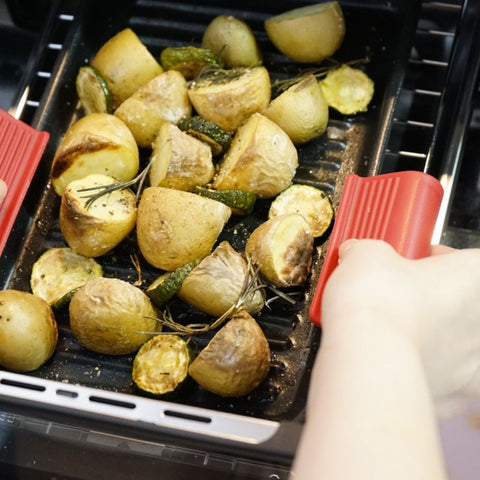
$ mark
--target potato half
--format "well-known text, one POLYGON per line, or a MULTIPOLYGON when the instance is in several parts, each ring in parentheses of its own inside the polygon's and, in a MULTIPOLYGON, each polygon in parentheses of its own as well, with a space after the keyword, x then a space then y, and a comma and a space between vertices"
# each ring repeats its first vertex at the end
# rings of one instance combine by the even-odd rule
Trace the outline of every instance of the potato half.
POLYGON ((64 187, 72 181, 77 180, 93 173, 99 173, 111 176, 122 181, 129 181, 137 174, 139 167, 139 153, 137 144, 131 132, 124 122, 113 115, 105 113, 93 113, 82 118, 69 127, 56 151, 53 161, 50 175, 52 184, 57 194, 62 195, 64 187))
POLYGON ((268 342, 262 330, 254 319, 248 313, 241 311, 219 330, 209 343, 199 354, 190 365, 189 372, 190 376, 204 388, 216 394, 226 397, 236 397, 246 395, 256 388, 266 377, 270 368, 271 356, 268 342))
POLYGON ((135 194, 130 189, 119 189, 102 196, 87 206, 88 194, 95 194, 97 190, 87 192, 83 190, 109 185, 115 183, 115 179, 106 175, 94 174, 68 184, 64 190, 61 202, 59 218, 60 229, 67 243, 75 252, 88 257, 97 257, 105 254, 116 246, 133 230, 136 221, 137 207, 135 194))
POLYGON ((139 247, 143 256, 152 266, 168 271, 172 271, 198 258, 203 258, 210 253, 215 242, 231 215, 231 209, 222 203, 193 193, 161 187, 148 187, 143 191, 138 207, 136 232, 139 247))
POLYGON ((163 69, 139 38, 130 28, 126 28, 118 33, 107 41, 97 52, 91 63, 101 74, 105 80, 113 100, 113 108, 116 108, 122 102, 133 94, 136 90, 153 78, 162 73, 163 69))
POLYGON ((271 93, 270 77, 267 69, 262 66, 253 68, 222 70, 216 70, 212 74, 200 78, 190 84, 188 92, 191 101, 197 113, 205 119, 215 123, 228 132, 234 132, 253 113, 260 111, 269 104, 271 93))
POLYGON ((77 290, 71 299, 69 307, 70 327, 77 340, 86 348, 98 353, 112 355, 123 355, 135 352, 141 345, 152 337, 156 332, 161 330, 161 324, 155 320, 157 313, 150 300, 143 291, 127 282, 114 278, 99 277, 88 282, 77 290))
POLYGON ((279 125, 289 136, 292 141, 296 144, 303 144, 321 135, 325 130, 327 126, 329 117, 329 108, 321 87, 314 75, 307 75, 297 83, 293 85, 270 102, 270 103, 261 113, 279 125))
POLYGON ((330 1, 297 8, 269 18, 265 22, 265 30, 272 43, 286 56, 297 62, 318 62, 333 55, 342 44, 345 34, 345 21, 341 7, 337 1, 330 1))
POLYGON ((152 158, 153 162, 149 173, 150 185, 171 188, 188 191, 193 190, 196 185, 204 186, 212 179, 215 172, 212 156, 212 149, 205 143, 182 131, 175 125, 166 121, 160 128, 159 132, 153 144, 152 158))
POLYGON ((251 67, 260 65, 262 62, 262 55, 259 48, 254 34, 251 28, 245 21, 230 15, 221 15, 214 18, 211 23, 207 26, 202 39, 202 47, 210 50, 218 54, 223 60, 228 68, 239 67, 251 67))
MULTIPOLYGON (((202 260, 188 275, 183 281, 177 294, 181 299, 202 311, 216 317, 220 317, 237 303, 251 277, 249 273, 247 262, 228 242, 222 241, 213 252, 202 260)), ((252 315, 258 313, 262 310, 264 303, 264 296, 261 290, 257 290, 245 296, 243 303, 243 309, 252 315)))
POLYGON ((141 87, 118 107, 114 115, 123 120, 132 132, 139 146, 146 148, 150 148, 162 123, 166 121, 174 123, 178 123, 181 119, 191 115, 192 109, 187 90, 187 83, 181 72, 170 70, 159 75, 141 87))
POLYGON ((53 311, 46 301, 28 292, 7 289, 0 292, 0 364, 10 370, 20 372, 28 372, 37 369, 51 357, 57 345, 58 333, 57 325, 53 311))
POLYGON ((219 190, 243 190, 251 192, 261 198, 272 198, 289 186, 294 176, 298 163, 298 154, 295 146, 287 134, 274 122, 263 115, 255 112, 236 133, 229 149, 222 160, 213 181, 213 187, 219 190))
POLYGON ((278 287, 285 287, 298 286, 305 282, 311 270, 314 238, 309 224, 300 214, 292 213, 271 218, 262 224, 254 230, 247 241, 245 248, 245 255, 254 265, 259 267, 262 274, 273 284, 278 287))

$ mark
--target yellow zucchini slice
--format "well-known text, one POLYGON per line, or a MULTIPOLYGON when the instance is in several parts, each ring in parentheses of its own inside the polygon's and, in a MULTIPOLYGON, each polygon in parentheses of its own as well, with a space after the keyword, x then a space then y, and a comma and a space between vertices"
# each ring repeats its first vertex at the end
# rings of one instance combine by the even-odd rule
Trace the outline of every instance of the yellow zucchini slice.
POLYGON ((193 46, 182 46, 180 47, 168 47, 162 50, 160 57, 161 65, 164 70, 178 70, 188 80, 194 79, 205 67, 224 68, 224 62, 216 53, 206 48, 201 48, 193 46))
POLYGON ((76 78, 76 90, 85 114, 96 113, 112 113, 112 99, 106 83, 98 70, 91 66, 84 66, 80 68, 76 78))
POLYGON ((77 253, 69 247, 52 248, 44 252, 33 265, 30 280, 31 289, 33 294, 43 299, 51 306, 56 309, 60 308, 67 304, 76 290, 91 279, 99 277, 103 275, 103 269, 95 260, 77 253))
POLYGON ((137 387, 143 391, 155 395, 163 395, 173 393, 187 378, 192 355, 190 348, 184 339, 177 335, 169 334, 160 334, 153 337, 142 346, 137 353, 134 359, 132 373, 132 378, 137 387))

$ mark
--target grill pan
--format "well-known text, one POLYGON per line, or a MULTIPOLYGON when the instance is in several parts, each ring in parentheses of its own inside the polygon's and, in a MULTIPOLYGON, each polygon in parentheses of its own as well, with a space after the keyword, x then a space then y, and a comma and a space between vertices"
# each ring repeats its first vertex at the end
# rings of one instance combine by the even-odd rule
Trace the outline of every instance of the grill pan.
MULTIPOLYGON (((59 341, 56 353, 44 366, 30 374, 22 375, 0 371, 0 397, 6 408, 15 411, 36 411, 40 415, 57 415, 81 424, 151 439, 170 438, 181 444, 201 441, 221 451, 242 452, 250 457, 269 458, 284 462, 292 458, 303 422, 309 376, 322 331, 309 321, 308 308, 322 264, 328 242, 317 245, 311 279, 295 306, 278 300, 258 317, 272 349, 272 368, 266 382, 245 398, 225 399, 197 388, 167 401, 143 396, 133 387, 130 376, 133 356, 115 358, 92 353, 80 346, 71 334, 66 313, 58 311, 59 341)), ((151 0, 94 2, 78 1, 55 2, 49 24, 55 26, 60 14, 71 20, 33 124, 36 129, 50 132, 50 140, 0 262, 1 287, 28 290, 31 266, 47 248, 65 245, 58 226, 59 199, 48 183, 48 172, 56 148, 68 126, 82 116, 75 90, 75 74, 108 38, 127 26, 132 28, 157 58, 164 47, 200 43, 202 34, 209 22, 218 14, 231 14, 245 20, 254 30, 272 79, 291 77, 299 72, 299 67, 278 53, 270 43, 263 29, 263 22, 268 16, 310 3, 287 0, 264 2, 172 2, 151 0)), ((365 69, 375 82, 375 95, 368 112, 351 117, 331 113, 328 129, 321 138, 299 148, 299 166, 294 182, 314 185, 325 190, 337 206, 347 174, 370 175, 377 173, 390 131, 393 110, 403 78, 415 31, 418 1, 399 1, 341 2, 346 21, 346 38, 334 59, 343 62, 368 58, 365 69)), ((132 236, 100 261, 107 275, 135 281, 138 275, 129 257, 137 247, 132 236)), ((255 214, 243 219, 233 217, 219 240, 229 240, 234 247, 242 248, 249 232, 266 218, 269 202, 260 200, 255 214)), ((206 322, 211 320, 176 299, 171 310, 178 320, 206 322)), ((142 277, 144 286, 159 274, 142 262, 142 277)), ((194 338, 199 347, 207 344, 209 336, 194 338)))

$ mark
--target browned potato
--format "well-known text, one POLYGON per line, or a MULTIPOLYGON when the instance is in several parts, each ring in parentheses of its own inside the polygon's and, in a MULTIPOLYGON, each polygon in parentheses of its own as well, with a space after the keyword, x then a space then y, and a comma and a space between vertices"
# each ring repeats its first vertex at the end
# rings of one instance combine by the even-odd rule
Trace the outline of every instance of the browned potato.
POLYGON ((251 114, 260 111, 269 104, 271 93, 271 87, 269 73, 264 66, 251 68, 215 71, 210 75, 202 76, 190 84, 188 91, 189 97, 197 113, 206 120, 216 123, 223 129, 229 132, 233 132, 244 123, 251 114))
POLYGON ((159 75, 141 87, 118 107, 114 114, 126 123, 140 147, 150 148, 163 122, 177 123, 182 119, 191 115, 192 109, 187 90, 187 82, 180 72, 174 70, 170 70, 159 75))
POLYGON ((289 186, 294 176, 298 163, 298 153, 293 143, 287 134, 274 122, 259 113, 254 113, 236 133, 229 149, 222 160, 213 182, 213 187, 219 190, 245 190, 253 193, 261 198, 272 198, 289 186))
POLYGON ((97 52, 91 63, 101 74, 105 80, 113 100, 113 107, 115 108, 147 82, 161 73, 163 69, 139 38, 130 28, 126 28, 118 33, 107 41, 97 52))
POLYGON ((216 334, 190 365, 189 372, 190 376, 204 388, 216 394, 226 397, 234 397, 246 395, 256 388, 265 378, 269 372, 271 360, 269 345, 263 332, 257 323, 248 313, 241 311, 230 319, 216 334))
POLYGON ((212 179, 215 172, 212 156, 212 149, 205 143, 182 131, 174 124, 166 122, 162 125, 153 145, 152 158, 153 163, 149 172, 150 186, 160 186, 179 190, 192 191, 196 185, 204 186, 212 179))
POLYGON ((259 267, 262 274, 273 284, 278 287, 288 287, 301 285, 307 278, 311 270, 314 237, 309 224, 304 217, 296 213, 292 213, 283 215, 272 217, 254 230, 247 241, 245 248, 245 256, 251 260, 252 264, 259 267))
POLYGON ((223 203, 188 192, 161 187, 149 187, 143 191, 138 207, 136 232, 139 247, 143 256, 152 266, 168 271, 172 271, 198 258, 203 258, 210 253, 216 240, 231 215, 231 209, 223 203))
POLYGON ((7 289, 0 292, 0 365, 10 370, 20 372, 28 372, 37 369, 51 357, 57 345, 58 333, 57 325, 53 311, 46 301, 30 293, 22 291, 7 289))
MULTIPOLYGON (((237 303, 241 295, 247 280, 250 276, 247 262, 228 242, 224 241, 208 256, 203 259, 184 280, 177 294, 180 298, 204 312, 216 317, 221 316, 237 303)), ((257 290, 245 296, 243 304, 243 309, 251 314, 259 313, 262 309, 264 304, 264 296, 261 290, 257 290)))
POLYGON ((93 194, 96 190, 89 192, 81 191, 83 190, 115 183, 115 179, 105 175, 95 174, 69 183, 64 190, 60 208, 59 223, 61 231, 67 243, 75 252, 90 257, 96 257, 106 254, 121 242, 135 227, 137 206, 135 194, 129 189, 116 190, 95 200, 91 205, 87 205, 88 193, 93 194))
POLYGON ((57 194, 62 195, 65 186, 72 181, 80 179, 92 173, 99 173, 111 176, 122 181, 129 181, 137 174, 139 167, 139 151, 134 137, 123 121, 113 115, 105 113, 93 113, 82 118, 69 127, 56 151, 53 161, 50 175, 52 184, 57 194))
POLYGON ((88 282, 74 293, 69 306, 70 325, 73 333, 79 342, 86 348, 98 353, 112 355, 123 355, 132 353, 138 350, 141 345, 152 337, 154 333, 161 330, 161 324, 155 320, 157 313, 146 294, 138 288, 127 282, 114 278, 99 277, 88 282))

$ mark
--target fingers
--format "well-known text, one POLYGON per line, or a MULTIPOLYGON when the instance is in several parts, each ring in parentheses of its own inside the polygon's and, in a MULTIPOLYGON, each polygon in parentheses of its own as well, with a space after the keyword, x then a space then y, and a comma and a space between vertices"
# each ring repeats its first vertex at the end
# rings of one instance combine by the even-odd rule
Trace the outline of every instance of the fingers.
POLYGON ((339 263, 340 263, 350 256, 364 255, 369 257, 379 255, 397 255, 392 246, 386 242, 381 240, 367 239, 348 239, 341 244, 338 251, 339 259, 339 263))
POLYGON ((0 204, 1 204, 7 192, 7 186, 3 180, 1 178, 0 181, 0 204))

